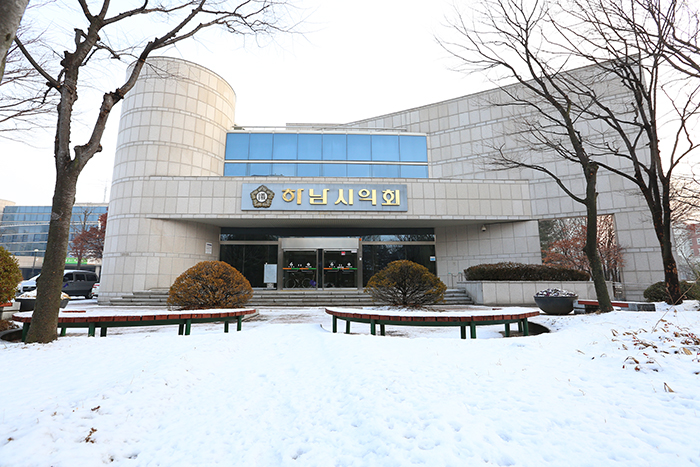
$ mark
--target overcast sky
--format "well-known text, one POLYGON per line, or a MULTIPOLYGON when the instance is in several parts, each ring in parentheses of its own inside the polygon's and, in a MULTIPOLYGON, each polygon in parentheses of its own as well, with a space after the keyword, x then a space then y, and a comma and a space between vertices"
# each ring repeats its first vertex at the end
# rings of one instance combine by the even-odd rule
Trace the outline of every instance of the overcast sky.
MULTIPOLYGON (((302 11, 307 17, 301 28, 305 34, 276 37, 274 42, 259 46, 249 39, 244 45, 239 37, 221 35, 209 36, 203 41, 192 41, 166 54, 193 61, 211 69, 229 82, 237 93, 236 122, 242 125, 283 125, 288 122, 314 122, 343 123, 406 109, 472 93, 488 85, 449 69, 454 63, 435 41, 435 36, 445 31, 445 18, 451 15, 452 3, 448 1, 392 0, 305 0, 302 11)), ((22 205, 51 205, 55 175, 53 160, 53 129, 45 132, 35 131, 25 144, 0 140, 0 161, 4 177, 0 187, 0 198, 22 205)), ((90 161, 79 178, 77 202, 108 202, 120 108, 114 108, 103 142, 104 150, 90 161)), ((80 93, 83 126, 77 125, 72 145, 84 143, 87 125, 95 118, 90 113, 98 108, 102 92, 111 90, 112 82, 104 77, 94 80, 95 93, 80 93)), ((61 12, 48 8, 42 12, 42 18, 51 17, 51 27, 69 27, 70 18, 61 18, 61 12)), ((105 73, 124 76, 124 69, 116 66, 105 73)))

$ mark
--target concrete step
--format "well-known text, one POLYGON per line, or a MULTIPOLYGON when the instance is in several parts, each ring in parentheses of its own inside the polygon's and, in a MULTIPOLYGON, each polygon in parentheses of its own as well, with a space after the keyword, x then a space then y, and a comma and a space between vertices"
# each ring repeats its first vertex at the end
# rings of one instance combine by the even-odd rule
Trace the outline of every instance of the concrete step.
MULTIPOLYGON (((246 306, 323 306, 327 305, 338 306, 371 306, 373 302, 370 296, 359 290, 312 290, 290 291, 262 290, 254 290, 253 297, 246 306)), ((149 306, 154 307, 167 306, 167 291, 137 291, 109 301, 109 305, 116 306, 149 306)), ((453 305, 467 305, 474 303, 464 290, 458 289, 449 289, 445 294, 444 304, 453 305)))

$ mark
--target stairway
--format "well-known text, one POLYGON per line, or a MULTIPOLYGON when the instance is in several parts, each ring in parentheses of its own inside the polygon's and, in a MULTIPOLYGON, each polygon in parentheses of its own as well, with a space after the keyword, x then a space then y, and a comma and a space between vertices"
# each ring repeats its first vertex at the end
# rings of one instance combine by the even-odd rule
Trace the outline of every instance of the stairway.
MULTIPOLYGON (((253 298, 245 305, 251 307, 305 307, 346 306, 355 307, 362 306, 372 306, 373 303, 370 296, 359 290, 346 289, 322 290, 307 289, 298 291, 254 290, 253 298)), ((166 307, 168 292, 163 290, 135 292, 111 299, 106 305, 115 306, 166 307)), ((448 289, 445 294, 443 305, 468 305, 474 303, 463 289, 448 289)))

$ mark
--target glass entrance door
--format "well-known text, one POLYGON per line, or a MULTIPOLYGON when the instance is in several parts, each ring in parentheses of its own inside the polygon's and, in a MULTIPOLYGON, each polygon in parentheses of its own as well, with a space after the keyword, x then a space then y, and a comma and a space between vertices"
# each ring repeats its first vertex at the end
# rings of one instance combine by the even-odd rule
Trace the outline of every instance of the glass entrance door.
POLYGON ((358 263, 357 250, 322 250, 323 270, 323 278, 321 283, 324 288, 358 288, 358 263))
POLYGON ((283 252, 283 263, 282 271, 283 287, 286 289, 301 289, 316 288, 318 284, 317 267, 317 250, 312 250, 290 251, 288 250, 283 252))

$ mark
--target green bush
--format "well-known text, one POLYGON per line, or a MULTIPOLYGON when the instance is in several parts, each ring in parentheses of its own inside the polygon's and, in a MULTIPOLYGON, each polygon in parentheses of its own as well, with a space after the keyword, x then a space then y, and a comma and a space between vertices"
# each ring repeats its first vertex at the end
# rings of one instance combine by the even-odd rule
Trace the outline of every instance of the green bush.
POLYGON ((527 264, 509 262, 492 264, 482 264, 470 267, 464 271, 466 280, 471 281, 586 281, 590 279, 590 275, 583 271, 547 265, 527 264))
MULTIPOLYGON (((665 302, 670 303, 670 295, 668 294, 665 282, 661 281, 653 284, 646 289, 643 294, 646 300, 650 302, 665 302)), ((684 299, 693 300, 700 300, 700 284, 687 282, 688 281, 681 281, 680 286, 684 299)))
POLYGON ((4 303, 8 302, 14 297, 17 290, 17 285, 23 280, 17 259, 3 247, 0 247, 0 303, 4 303))
POLYGON ((426 267, 407 260, 398 260, 390 263, 387 267, 371 277, 365 289, 365 293, 369 293, 374 301, 395 306, 416 307, 442 302, 446 288, 445 284, 436 276, 428 271, 426 267))
POLYGON ((236 308, 242 306, 252 298, 252 288, 248 280, 237 270, 227 263, 219 261, 205 261, 197 264, 186 271, 178 277, 170 288, 168 300, 168 306, 186 309, 236 308))

